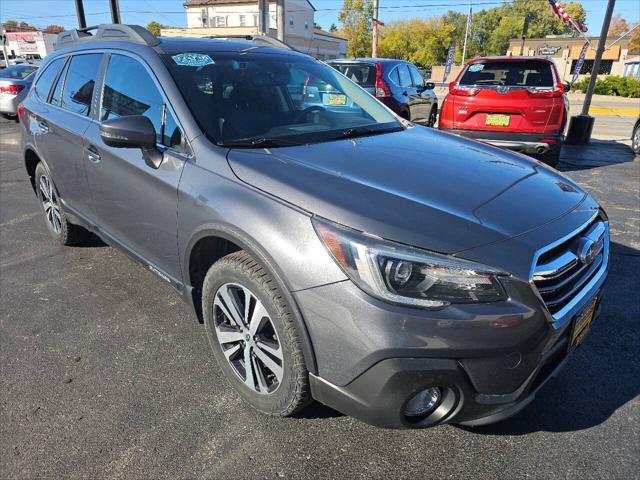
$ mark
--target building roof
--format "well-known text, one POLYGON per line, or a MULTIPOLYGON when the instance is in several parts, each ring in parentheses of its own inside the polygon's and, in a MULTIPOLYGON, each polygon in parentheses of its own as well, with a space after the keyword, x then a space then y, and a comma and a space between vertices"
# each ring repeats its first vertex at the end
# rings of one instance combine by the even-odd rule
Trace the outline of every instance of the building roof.
MULTIPOLYGON (((252 5, 257 4, 257 0, 192 0, 188 0, 184 3, 184 7, 210 6, 231 5, 251 4, 252 5)), ((310 1, 310 0, 305 0, 313 10, 315 13, 316 9, 310 1)), ((267 0, 271 3, 276 3, 276 0, 267 0)))
POLYGON ((347 38, 338 34, 326 31, 318 28, 314 28, 314 33, 338 39, 347 41, 347 38))

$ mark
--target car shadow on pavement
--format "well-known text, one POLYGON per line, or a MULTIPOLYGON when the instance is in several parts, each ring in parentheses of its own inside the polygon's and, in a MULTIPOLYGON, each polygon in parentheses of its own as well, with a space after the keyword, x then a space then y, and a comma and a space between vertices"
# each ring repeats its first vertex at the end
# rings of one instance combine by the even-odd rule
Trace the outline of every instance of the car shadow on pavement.
POLYGON ((592 140, 590 144, 586 145, 564 145, 562 148, 561 160, 556 168, 561 171, 567 171, 584 170, 634 161, 635 156, 629 145, 615 140, 592 140))
POLYGON ((617 243, 612 243, 610 271, 603 297, 601 313, 584 344, 575 351, 565 368, 539 391, 534 401, 517 415, 502 422, 482 427, 470 428, 460 427, 470 432, 492 435, 521 435, 539 431, 560 432, 575 431, 594 427, 604 422, 619 409, 623 408, 640 394, 640 345, 637 340, 640 303, 638 296, 640 289, 640 251, 617 243))

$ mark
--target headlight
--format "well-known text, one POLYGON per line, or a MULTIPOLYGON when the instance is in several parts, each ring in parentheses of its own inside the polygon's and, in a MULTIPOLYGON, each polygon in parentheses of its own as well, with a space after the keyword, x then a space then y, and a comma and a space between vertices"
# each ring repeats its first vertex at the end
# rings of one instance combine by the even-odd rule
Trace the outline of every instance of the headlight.
POLYGON ((468 303, 491 302, 503 300, 507 297, 498 277, 505 274, 489 267, 465 260, 426 251, 392 242, 332 223, 314 217, 313 223, 317 233, 335 260, 354 283, 364 291, 380 299, 391 302, 429 308, 438 308, 457 303, 468 303))

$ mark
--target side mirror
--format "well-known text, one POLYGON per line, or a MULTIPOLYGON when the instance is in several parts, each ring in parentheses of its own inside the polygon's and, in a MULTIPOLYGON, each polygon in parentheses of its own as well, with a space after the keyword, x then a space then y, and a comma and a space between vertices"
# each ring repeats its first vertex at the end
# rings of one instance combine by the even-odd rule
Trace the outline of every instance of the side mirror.
POLYGON ((160 167, 163 159, 163 154, 156 147, 156 133, 155 128, 149 118, 139 115, 135 115, 111 119, 103 122, 100 126, 100 134, 101 138, 106 145, 116 148, 141 148, 145 162, 149 167, 156 169, 160 167))
POLYGON ((433 90, 435 87, 435 83, 431 82, 425 82, 424 84, 424 88, 427 90, 433 90))
POLYGON ((570 91, 572 86, 571 83, 568 82, 564 84, 565 88, 565 92, 569 92, 570 91))

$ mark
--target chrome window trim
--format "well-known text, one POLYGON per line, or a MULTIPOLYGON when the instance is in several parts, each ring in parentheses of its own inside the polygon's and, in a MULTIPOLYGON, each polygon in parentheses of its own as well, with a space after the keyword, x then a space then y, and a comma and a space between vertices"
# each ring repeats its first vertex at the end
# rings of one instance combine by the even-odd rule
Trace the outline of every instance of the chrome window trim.
POLYGON ((591 280, 559 311, 552 315, 546 305, 533 280, 536 266, 540 256, 552 249, 572 238, 582 231, 598 217, 600 211, 596 211, 588 221, 570 233, 536 251, 533 259, 529 277, 529 282, 549 318, 553 328, 557 330, 563 328, 567 323, 577 312, 583 305, 585 299, 590 298, 592 291, 600 287, 608 270, 609 260, 609 250, 610 238, 609 221, 602 219, 605 228, 604 237, 604 247, 602 263, 600 268, 591 280))

